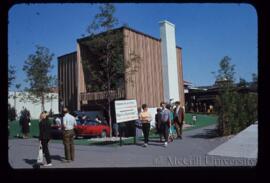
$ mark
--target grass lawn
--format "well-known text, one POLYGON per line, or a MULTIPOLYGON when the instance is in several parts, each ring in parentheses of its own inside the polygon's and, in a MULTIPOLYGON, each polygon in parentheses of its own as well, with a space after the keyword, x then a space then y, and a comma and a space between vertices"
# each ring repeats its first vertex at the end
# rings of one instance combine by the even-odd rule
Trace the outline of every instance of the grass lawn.
MULTIPOLYGON (((215 115, 196 114, 195 115, 197 116, 197 120, 195 125, 191 127, 184 130, 184 131, 207 126, 214 124, 218 123, 217 122, 217 116, 215 115)), ((192 124, 192 117, 193 113, 186 113, 185 118, 185 122, 188 124, 192 124)))
MULTIPOLYGON (((13 121, 9 122, 10 131, 10 135, 9 138, 15 138, 22 137, 21 128, 19 124, 19 121, 13 121)), ((29 134, 31 138, 35 138, 38 137, 39 133, 39 129, 38 124, 39 124, 39 120, 31 120, 30 133, 31 134, 29 134)))
MULTIPOLYGON (((217 123, 217 116, 213 115, 209 115, 197 114, 197 121, 195 125, 189 128, 183 130, 185 131, 193 129, 211 125, 217 123)), ((94 142, 88 139, 76 139, 74 140, 76 145, 106 145, 119 146, 119 142, 94 142)), ((9 122, 10 130, 10 135, 9 137, 10 139, 19 137, 17 135, 21 136, 21 133, 20 126, 18 121, 11 121, 13 122, 9 122)), ((39 134, 38 124, 38 120, 31 120, 30 133, 30 137, 33 138, 37 138, 39 134)), ((185 117, 185 121, 188 125, 192 123, 192 114, 190 113, 186 113, 185 117)), ((150 131, 149 137, 150 139, 154 139, 159 138, 159 135, 155 134, 155 128, 150 131)), ((134 142, 134 138, 132 137, 127 139, 123 140, 123 145, 127 145, 135 143, 134 142)), ((62 143, 62 139, 54 139, 50 142, 55 143, 62 143)), ((137 141, 143 140, 143 137, 139 137, 138 139, 137 137, 137 141)))

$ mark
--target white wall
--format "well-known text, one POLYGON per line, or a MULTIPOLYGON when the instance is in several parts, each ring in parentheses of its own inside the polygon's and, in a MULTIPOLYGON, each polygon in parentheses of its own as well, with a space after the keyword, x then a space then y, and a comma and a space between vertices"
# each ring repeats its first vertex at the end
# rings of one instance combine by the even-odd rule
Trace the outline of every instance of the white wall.
MULTIPOLYGON (((36 103, 36 104, 29 100, 24 101, 21 99, 25 98, 23 94, 28 94, 24 92, 16 92, 16 97, 17 95, 16 101, 14 98, 15 92, 11 92, 10 90, 9 95, 10 96, 8 100, 8 101, 12 108, 13 107, 15 106, 15 100, 16 102, 16 108, 17 114, 19 117, 20 113, 24 106, 26 108, 30 111, 31 117, 31 119, 38 119, 41 112, 41 103, 36 103)), ((45 100, 45 110, 49 112, 52 107, 53 114, 59 113, 58 106, 58 94, 56 93, 49 93, 48 95, 50 98, 53 94, 54 98, 52 101, 45 100)))

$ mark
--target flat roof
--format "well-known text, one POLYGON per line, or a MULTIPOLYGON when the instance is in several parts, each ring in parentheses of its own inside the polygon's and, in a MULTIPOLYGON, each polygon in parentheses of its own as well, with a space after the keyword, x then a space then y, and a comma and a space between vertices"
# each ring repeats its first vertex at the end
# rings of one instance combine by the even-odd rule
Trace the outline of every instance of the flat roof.
POLYGON ((77 51, 73 51, 75 52, 72 52, 62 55, 56 58, 60 59, 61 57, 65 57, 69 55, 76 54, 77 54, 77 51))
MULTIPOLYGON (((127 26, 121 26, 121 27, 113 29, 111 30, 114 31, 125 29, 129 30, 134 32, 145 36, 158 41, 161 41, 161 39, 159 39, 150 35, 137 30, 129 27, 127 26)), ((62 55, 56 58, 61 59, 59 58, 64 57, 70 55, 75 54, 78 52, 76 51, 62 55)), ((77 42, 80 42, 86 40, 90 38, 90 36, 88 36, 81 38, 77 39, 77 42)), ((176 48, 182 49, 182 47, 176 45, 176 48)), ((102 32, 98 34, 96 35, 99 35, 104 33, 106 32, 102 32)))
MULTIPOLYGON (((120 27, 112 30, 115 31, 123 29, 127 29, 129 30, 145 36, 158 41, 161 41, 161 39, 159 39, 150 35, 134 29, 127 26, 122 26, 120 27)), ((80 42, 84 40, 86 40, 91 36, 85 36, 87 37, 77 39, 77 42, 80 42)), ((176 48, 182 49, 181 47, 176 45, 176 48)), ((98 34, 96 35, 99 35, 104 33, 106 32, 102 32, 98 34)))

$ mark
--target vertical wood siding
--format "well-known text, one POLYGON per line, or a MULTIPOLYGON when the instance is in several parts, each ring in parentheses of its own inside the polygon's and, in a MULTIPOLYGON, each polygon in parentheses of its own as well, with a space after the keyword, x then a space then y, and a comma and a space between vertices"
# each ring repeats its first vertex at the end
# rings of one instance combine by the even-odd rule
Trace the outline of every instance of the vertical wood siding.
POLYGON ((125 59, 130 59, 131 55, 129 55, 133 52, 141 58, 140 65, 137 73, 133 75, 133 79, 134 83, 126 83, 126 99, 137 99, 138 106, 140 106, 144 103, 148 104, 149 107, 154 107, 159 106, 159 104, 163 99, 163 86, 162 69, 161 50, 161 46, 160 41, 156 40, 145 35, 139 34, 128 29, 124 29, 124 35, 125 41, 123 42, 127 45, 124 45, 125 59))
MULTIPOLYGON (((164 98, 162 68, 161 43, 159 40, 127 28, 123 28, 124 40, 124 61, 130 60, 133 52, 141 58, 140 66, 135 74, 131 76, 133 82, 125 82, 125 99, 136 99, 139 107, 144 103, 148 104, 149 107, 155 107, 159 106, 160 102, 164 100, 164 98)), ((68 54, 58 58, 58 67, 59 89, 59 97, 62 97, 65 105, 75 110, 79 110, 81 104, 80 97, 76 94, 86 92, 86 87, 81 60, 84 54, 88 54, 78 42, 77 47, 77 53, 68 54)), ((184 97, 182 55, 182 50, 177 47, 177 66, 178 70, 179 92, 181 104, 184 105, 184 97)), ((130 77, 127 73, 125 76, 126 80, 130 77)))
MULTIPOLYGON (((77 78, 76 76, 77 70, 75 69, 77 64, 77 58, 76 53, 72 53, 58 58, 58 67, 59 89, 59 98, 60 98, 59 102, 61 102, 61 99, 64 103, 64 106, 66 106, 71 110, 76 110, 77 102, 77 78)), ((59 111, 61 111, 61 104, 59 103, 59 111)))
MULTIPOLYGON (((155 39, 148 36, 136 32, 129 29, 123 29, 124 37, 124 50, 125 60, 130 59, 130 54, 133 52, 138 55, 141 59, 141 63, 137 73, 132 77, 134 83, 126 83, 125 87, 127 99, 137 99, 138 106, 140 106, 144 103, 148 104, 149 107, 155 107, 159 106, 160 102, 164 100, 164 98, 162 68, 161 44, 160 40, 155 39)), ((184 96, 183 79, 182 64, 181 49, 177 47, 177 62, 179 82, 179 94, 182 105, 184 102, 184 96)))
POLYGON ((177 60, 178 74, 179 90, 180 101, 182 106, 185 106, 185 102, 184 89, 183 72, 182 57, 182 50, 179 48, 177 48, 177 60))

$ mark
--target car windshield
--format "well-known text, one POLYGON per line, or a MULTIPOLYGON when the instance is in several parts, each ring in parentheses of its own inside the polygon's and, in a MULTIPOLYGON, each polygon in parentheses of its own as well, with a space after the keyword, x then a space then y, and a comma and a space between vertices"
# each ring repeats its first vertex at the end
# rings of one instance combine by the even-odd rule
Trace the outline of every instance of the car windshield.
POLYGON ((93 126, 97 125, 97 122, 93 120, 81 120, 77 119, 76 122, 77 120, 77 125, 89 125, 93 126))
POLYGON ((81 125, 84 124, 84 121, 80 120, 81 119, 76 119, 76 121, 77 125, 81 125))
POLYGON ((88 120, 83 124, 88 125, 94 126, 97 125, 97 122, 92 120, 88 120))

